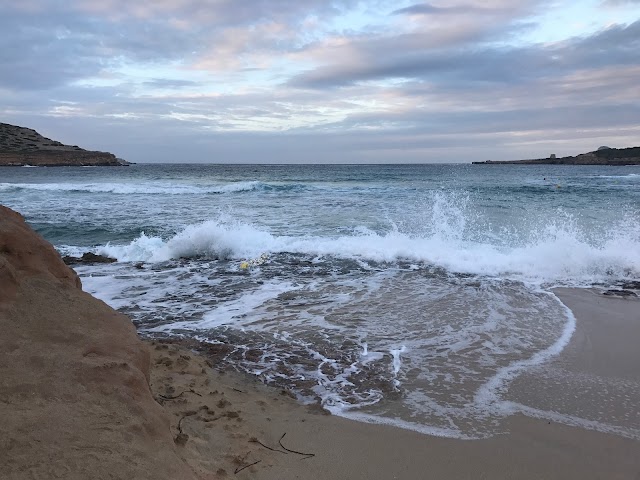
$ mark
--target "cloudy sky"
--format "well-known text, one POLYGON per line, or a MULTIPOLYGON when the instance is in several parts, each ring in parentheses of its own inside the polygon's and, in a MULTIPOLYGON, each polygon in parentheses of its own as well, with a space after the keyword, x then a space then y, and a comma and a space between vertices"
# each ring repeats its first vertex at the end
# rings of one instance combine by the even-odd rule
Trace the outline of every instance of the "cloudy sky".
POLYGON ((86 148, 106 150, 134 162, 360 163, 464 162, 489 159, 530 158, 586 152, 604 144, 616 147, 640 145, 640 0, 434 0, 428 3, 399 0, 0 0, 0 122, 29 126, 50 137, 86 148))

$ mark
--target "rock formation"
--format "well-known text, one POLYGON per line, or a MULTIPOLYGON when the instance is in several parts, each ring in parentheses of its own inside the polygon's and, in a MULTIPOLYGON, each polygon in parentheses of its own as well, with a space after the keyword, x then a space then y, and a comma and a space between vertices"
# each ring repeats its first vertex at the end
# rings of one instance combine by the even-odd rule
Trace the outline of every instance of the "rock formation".
POLYGON ((0 123, 0 166, 23 166, 27 165, 36 166, 126 166, 130 163, 120 159, 111 153, 85 150, 77 146, 69 146, 42 136, 34 130, 22 127, 0 123))
POLYGON ((605 147, 601 147, 595 151, 568 157, 556 158, 554 154, 548 158, 521 160, 499 161, 493 161, 489 160, 480 162, 471 162, 474 164, 541 164, 566 165, 611 165, 615 166, 634 165, 640 165, 640 147, 633 147, 620 149, 605 147))
POLYGON ((130 320, 81 290, 81 283, 75 272, 65 265, 53 247, 28 227, 21 216, 7 208, 0 206, 0 419, 0 476, 4 479, 44 478, 85 479, 194 479, 194 473, 177 455, 166 412, 153 398, 148 385, 150 354, 138 337, 130 320))
POLYGON ((63 262, 67 265, 87 264, 106 263, 113 263, 117 261, 117 259, 109 257, 103 255, 95 254, 91 252, 85 252, 81 257, 67 256, 62 257, 63 262))

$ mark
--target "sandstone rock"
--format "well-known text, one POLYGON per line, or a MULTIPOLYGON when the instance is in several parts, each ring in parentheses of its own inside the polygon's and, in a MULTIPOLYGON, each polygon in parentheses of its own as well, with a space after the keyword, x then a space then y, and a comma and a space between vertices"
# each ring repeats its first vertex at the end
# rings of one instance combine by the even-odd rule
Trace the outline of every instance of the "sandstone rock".
POLYGON ((42 275, 52 281, 57 280, 65 286, 69 286, 80 289, 82 284, 76 273, 61 262, 58 254, 53 246, 36 234, 25 222, 22 216, 16 212, 0 205, 0 258, 14 274, 20 277, 36 275, 42 275))
POLYGON ((194 473, 177 455, 166 412, 153 400, 148 384, 150 357, 129 319, 83 291, 77 275, 63 263, 53 247, 29 228, 19 214, 0 206, 0 368, 0 470, 2 479, 47 478, 84 479, 195 479, 194 473))

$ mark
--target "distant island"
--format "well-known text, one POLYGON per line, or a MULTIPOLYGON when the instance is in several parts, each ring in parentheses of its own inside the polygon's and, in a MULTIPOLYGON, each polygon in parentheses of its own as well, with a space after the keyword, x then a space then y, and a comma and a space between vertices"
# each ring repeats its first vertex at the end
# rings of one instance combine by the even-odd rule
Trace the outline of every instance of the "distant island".
POLYGON ((495 161, 490 160, 484 161, 472 162, 472 164, 491 164, 489 165, 514 164, 532 165, 539 164, 564 165, 612 165, 616 166, 633 165, 640 165, 640 147, 633 147, 620 149, 603 146, 594 151, 574 156, 570 156, 557 158, 554 154, 547 158, 521 160, 495 161))
POLYGON ((108 152, 92 151, 85 150, 77 146, 69 146, 42 136, 33 129, 2 123, 0 123, 0 166, 126 166, 131 163, 121 159, 108 152))

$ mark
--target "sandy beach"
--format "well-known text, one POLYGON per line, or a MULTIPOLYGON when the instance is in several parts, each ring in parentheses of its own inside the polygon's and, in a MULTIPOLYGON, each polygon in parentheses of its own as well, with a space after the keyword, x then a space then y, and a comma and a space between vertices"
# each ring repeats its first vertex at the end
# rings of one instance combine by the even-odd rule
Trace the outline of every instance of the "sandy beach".
MULTIPOLYGON (((219 479, 227 478, 290 479, 640 479, 640 440, 519 414, 505 420, 502 434, 479 440, 460 440, 434 437, 389 426, 362 423, 330 415, 318 406, 300 405, 290 393, 265 386, 249 376, 228 370, 218 371, 214 360, 196 352, 198 345, 182 342, 150 339, 140 342, 129 319, 81 291, 78 277, 61 260, 51 246, 31 231, 18 215, 4 208, 0 213, 0 380, 0 477, 9 479, 48 478, 82 479, 86 478, 219 479)), ((560 289, 556 293, 576 316, 576 331, 562 353, 541 367, 537 374, 513 381, 516 393, 519 382, 540 382, 538 403, 563 395, 562 385, 544 385, 544 372, 558 369, 594 379, 611 388, 621 378, 633 393, 640 384, 640 349, 640 299, 607 297, 594 290, 560 289)), ((594 407, 594 397, 587 391, 564 404, 569 412, 594 407)), ((638 416, 638 398, 606 407, 618 411, 621 419, 638 416)))
MULTIPOLYGON (((237 474, 260 479, 412 479, 423 478, 480 479, 629 479, 640 478, 640 460, 636 454, 640 443, 636 440, 519 415, 509 418, 504 426, 507 433, 487 439, 467 441, 433 437, 389 426, 366 424, 324 414, 320 408, 300 405, 287 394, 264 386, 245 376, 232 372, 222 374, 210 368, 206 360, 179 343, 151 342, 153 363, 151 384, 154 395, 172 415, 171 428, 174 436, 187 435, 186 443, 178 448, 178 453, 203 479, 211 471, 220 476, 237 474), (314 456, 286 452, 283 446, 289 449, 314 456)), ((634 339, 640 338, 640 306, 638 300, 605 297, 594 291, 561 288, 556 294, 577 314, 577 328, 569 345, 551 364, 570 364, 575 370, 602 376, 630 375, 639 378, 633 366, 640 364, 640 355, 634 345, 634 339)))

